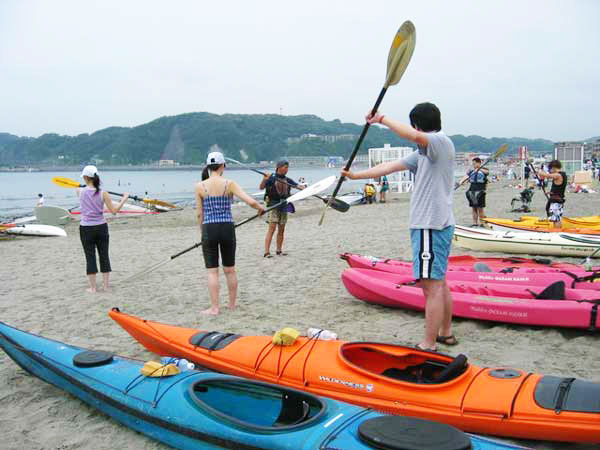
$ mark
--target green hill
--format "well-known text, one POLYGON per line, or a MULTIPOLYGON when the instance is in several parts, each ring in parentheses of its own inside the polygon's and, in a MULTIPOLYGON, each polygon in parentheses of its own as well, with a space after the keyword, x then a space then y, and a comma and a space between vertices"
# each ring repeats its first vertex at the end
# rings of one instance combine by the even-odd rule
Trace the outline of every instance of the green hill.
MULTIPOLYGON (((242 149, 250 161, 274 160, 282 156, 348 156, 363 126, 337 120, 327 121, 313 115, 288 116, 274 115, 242 115, 226 114, 222 115, 200 112, 160 118, 136 127, 111 127, 88 134, 69 136, 54 134, 45 134, 37 138, 20 137, 0 132, 0 166, 37 165, 80 165, 90 161, 100 160, 105 165, 147 164, 162 159, 172 159, 184 164, 202 164, 207 153, 216 145, 227 155, 237 157, 242 149)), ((455 135, 451 136, 458 152, 490 152, 506 141, 514 152, 521 145, 527 145, 532 152, 552 151, 553 143, 547 140, 514 138, 510 139, 455 135)), ((386 129, 372 126, 361 149, 364 154, 369 147, 381 147, 385 142, 395 146, 411 145, 386 129)))

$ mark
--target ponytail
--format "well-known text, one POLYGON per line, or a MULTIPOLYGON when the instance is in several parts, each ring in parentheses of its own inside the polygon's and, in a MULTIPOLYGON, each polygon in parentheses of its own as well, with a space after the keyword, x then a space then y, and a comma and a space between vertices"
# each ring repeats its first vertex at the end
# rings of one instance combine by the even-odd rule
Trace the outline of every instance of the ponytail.
POLYGON ((92 179, 93 185, 96 190, 96 195, 99 191, 100 181, 100 179, 97 173, 95 173, 93 178, 92 179))
POLYGON ((210 172, 218 170, 223 164, 209 164, 203 169, 201 178, 203 182, 204 181, 208 179, 210 175, 210 172))

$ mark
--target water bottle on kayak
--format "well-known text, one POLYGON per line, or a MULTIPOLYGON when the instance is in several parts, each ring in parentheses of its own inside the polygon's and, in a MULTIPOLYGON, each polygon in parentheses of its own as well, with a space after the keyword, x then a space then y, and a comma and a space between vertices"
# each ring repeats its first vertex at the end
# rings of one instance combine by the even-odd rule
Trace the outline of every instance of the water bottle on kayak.
POLYGON ((309 328, 307 332, 307 337, 310 338, 315 338, 321 340, 336 340, 337 338, 337 334, 331 331, 317 328, 309 328))
POLYGON ((193 370, 195 369, 195 365, 185 359, 172 357, 161 357, 160 361, 162 365, 172 364, 176 366, 180 371, 193 370))

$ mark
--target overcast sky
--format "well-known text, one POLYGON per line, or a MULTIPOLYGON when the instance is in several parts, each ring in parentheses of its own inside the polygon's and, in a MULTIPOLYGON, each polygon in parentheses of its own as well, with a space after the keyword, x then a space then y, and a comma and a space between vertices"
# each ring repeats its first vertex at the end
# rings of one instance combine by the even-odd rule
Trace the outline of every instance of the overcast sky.
POLYGON ((35 137, 48 132, 73 135, 113 126, 135 126, 162 116, 189 112, 315 114, 329 120, 362 123, 382 85, 390 42, 401 23, 409 18, 417 29, 417 44, 411 63, 399 84, 389 89, 381 108, 386 114, 405 120, 412 105, 429 100, 441 107, 444 130, 449 134, 477 134, 489 137, 541 137, 556 140, 583 139, 600 134, 600 1, 381 1, 297 1, 152 1, 148 0, 54 1, 0 0, 0 131, 35 137))

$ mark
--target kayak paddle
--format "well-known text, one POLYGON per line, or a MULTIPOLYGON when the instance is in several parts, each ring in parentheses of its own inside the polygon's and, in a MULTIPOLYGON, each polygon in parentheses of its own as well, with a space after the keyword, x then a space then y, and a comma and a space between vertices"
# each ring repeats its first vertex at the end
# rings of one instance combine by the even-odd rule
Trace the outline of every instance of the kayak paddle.
MULTIPOLYGON (((51 179, 53 183, 61 187, 70 188, 81 188, 86 186, 78 182, 78 181, 65 177, 55 177, 51 179)), ((177 208, 177 206, 167 202, 161 200, 155 199, 142 198, 135 196, 131 195, 128 197, 134 200, 143 202, 147 204, 158 205, 167 207, 172 208, 177 208)), ((123 196, 123 194, 109 191, 107 191, 109 194, 117 196, 123 196)))
MULTIPOLYGON (((498 149, 493 155, 489 158, 478 168, 473 172, 476 173, 487 165, 488 162, 492 160, 496 160, 498 158, 508 150, 508 144, 502 144, 498 149)), ((465 179, 460 183, 459 183, 455 186, 454 190, 456 190, 463 184, 468 180, 468 179, 469 178, 465 179)))
MULTIPOLYGON (((333 175, 303 189, 279 203, 264 210, 263 214, 272 210, 283 206, 288 203, 302 200, 325 190, 335 182, 336 177, 333 175)), ((202 242, 199 242, 171 256, 167 259, 156 264, 121 281, 123 283, 139 277, 155 270, 176 258, 202 245, 202 242)), ((249 222, 259 217, 262 214, 256 214, 237 223, 233 226, 236 228, 249 222)))
MULTIPOLYGON (((546 191, 545 186, 543 180, 541 180, 534 166, 528 160, 526 164, 528 166, 529 166, 535 177, 540 184, 542 191, 547 199, 548 200, 550 200, 550 198, 546 191)), ((567 182, 563 179, 563 183, 567 182)))
MULTIPOLYGON (((340 212, 347 212, 351 206, 344 201, 337 199, 333 199, 331 204, 331 208, 336 210, 340 212)), ((247 169, 262 175, 266 176, 265 172, 249 167, 245 164, 232 158, 225 157, 226 160, 230 161, 239 165, 247 169)), ((290 187, 295 189, 299 189, 298 187, 290 184, 282 180, 278 181, 290 187)), ((325 203, 327 203, 329 199, 316 195, 312 195, 321 200, 325 203)))
MULTIPOLYGON (((395 36, 388 54, 386 78, 384 85, 371 111, 372 115, 376 113, 389 86, 395 85, 399 82, 409 63, 415 48, 416 38, 416 31, 412 21, 405 21, 401 26, 395 36)), ((370 123, 366 122, 351 154, 345 166, 345 170, 349 170, 369 129, 370 123)), ((323 210, 321 217, 318 224, 322 226, 327 208, 332 204, 342 184, 345 180, 345 177, 340 177, 334 190, 323 210)))

